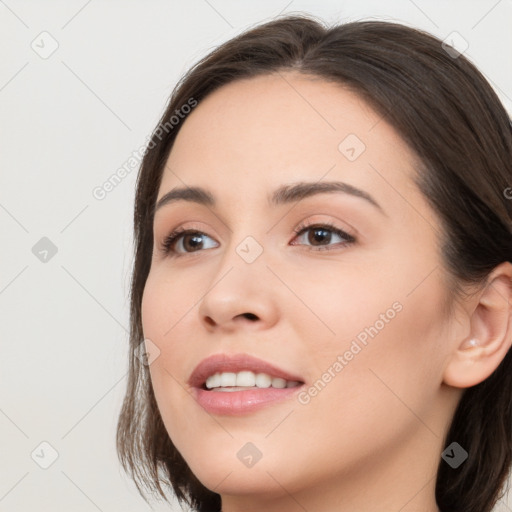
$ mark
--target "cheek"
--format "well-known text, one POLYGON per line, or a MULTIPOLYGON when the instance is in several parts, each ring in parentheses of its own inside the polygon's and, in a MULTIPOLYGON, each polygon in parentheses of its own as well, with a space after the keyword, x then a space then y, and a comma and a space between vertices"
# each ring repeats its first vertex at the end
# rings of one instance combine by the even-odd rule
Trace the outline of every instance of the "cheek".
POLYGON ((181 420, 187 417, 187 408, 197 407, 185 386, 190 370, 190 361, 198 360, 201 356, 201 344, 196 342, 199 337, 198 327, 194 320, 194 314, 197 314, 198 293, 194 293, 191 287, 181 286, 179 282, 155 271, 148 276, 141 304, 141 313, 144 336, 158 347, 159 353, 149 367, 155 397, 164 422, 169 433, 182 429, 181 420))
POLYGON ((190 318, 194 314, 192 310, 198 299, 198 293, 193 293, 194 287, 189 283, 180 283, 179 274, 170 277, 170 273, 161 268, 151 271, 146 282, 142 299, 141 308, 142 324, 145 337, 152 339, 158 344, 158 340, 162 345, 161 350, 165 350, 173 336, 190 318))
POLYGON ((374 297, 363 307, 356 308, 349 302, 342 303, 347 308, 338 310, 339 314, 330 318, 338 333, 337 337, 326 335, 317 338, 318 342, 310 354, 315 373, 308 382, 310 386, 302 397, 302 404, 295 409, 295 427, 274 433, 274 442, 286 444, 288 436, 294 435, 299 439, 311 439, 311 432, 323 433, 316 438, 328 440, 315 442, 315 458, 334 468, 342 456, 347 464, 368 459, 390 446, 398 446, 418 433, 421 439, 426 440, 442 432, 443 424, 431 412, 441 380, 441 358, 437 346, 443 330, 439 308, 434 298, 436 294, 433 289, 431 294, 400 296, 400 306, 390 309, 388 300, 379 300, 374 297), (388 322, 380 319, 380 314, 387 312, 388 322), (434 299, 429 304, 427 297, 434 299))
POLYGON ((191 291, 193 287, 182 286, 175 278, 171 279, 161 272, 157 271, 149 274, 145 287, 141 307, 141 314, 144 337, 151 340, 159 349, 160 355, 150 367, 151 373, 154 378, 153 382, 156 393, 163 378, 170 380, 174 376, 182 382, 186 380, 185 369, 184 363, 188 360, 194 360, 195 351, 198 344, 194 342, 194 337, 197 332, 197 325, 193 325, 194 314, 197 314, 197 308, 198 294, 191 291))
POLYGON ((180 380, 184 377, 177 372, 181 366, 181 362, 185 355, 183 350, 187 345, 172 342, 186 320, 185 311, 185 300, 178 302, 174 296, 173 287, 169 286, 165 278, 150 273, 147 280, 141 304, 141 315, 144 338, 151 341, 152 346, 156 345, 158 355, 150 365, 149 369, 153 388, 159 408, 163 405, 162 416, 176 400, 176 393, 180 390, 175 386, 176 380, 180 380))
POLYGON ((295 317, 300 321, 296 329, 304 343, 308 345, 308 357, 310 364, 309 382, 318 383, 304 399, 325 406, 326 413, 330 403, 344 403, 346 408, 354 407, 354 413, 360 418, 369 413, 365 402, 375 411, 381 411, 384 418, 388 417, 385 404, 403 404, 400 400, 418 409, 427 408, 442 381, 443 349, 446 345, 447 326, 443 311, 444 289, 440 275, 433 272, 425 282, 415 289, 416 285, 428 271, 418 271, 417 267, 403 265, 401 271, 379 273, 375 268, 370 272, 347 273, 336 280, 310 281, 295 289, 311 310, 295 317), (310 282, 318 282, 315 287, 310 282))
POLYGON ((325 264, 309 271, 307 279, 300 279, 298 275, 293 275, 292 271, 283 277, 286 282, 293 283, 293 291, 297 298, 292 297, 282 305, 282 316, 286 319, 293 319, 298 338, 306 346, 312 358, 319 363, 310 365, 317 370, 319 365, 325 365, 325 358, 329 357, 335 360, 338 354, 342 354, 351 348, 354 339, 363 347, 376 337, 382 338, 403 309, 400 301, 401 297, 392 283, 383 282, 379 269, 374 266, 367 268, 359 268, 353 264, 344 266, 325 264))

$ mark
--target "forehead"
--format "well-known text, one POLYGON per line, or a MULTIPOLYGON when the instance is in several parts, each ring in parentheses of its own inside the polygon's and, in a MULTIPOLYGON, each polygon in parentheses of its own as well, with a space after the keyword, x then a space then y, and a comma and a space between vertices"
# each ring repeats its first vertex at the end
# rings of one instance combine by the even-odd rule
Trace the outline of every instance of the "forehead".
POLYGON ((389 124, 356 94, 338 84, 293 72, 281 72, 233 82, 214 91, 193 110, 181 127, 167 162, 162 181, 159 197, 174 187, 188 185, 206 185, 218 195, 233 200, 260 192, 264 194, 283 183, 326 179, 341 180, 366 189, 386 201, 396 201, 396 192, 390 184, 383 187, 383 177, 398 186, 409 187, 414 155, 389 124))

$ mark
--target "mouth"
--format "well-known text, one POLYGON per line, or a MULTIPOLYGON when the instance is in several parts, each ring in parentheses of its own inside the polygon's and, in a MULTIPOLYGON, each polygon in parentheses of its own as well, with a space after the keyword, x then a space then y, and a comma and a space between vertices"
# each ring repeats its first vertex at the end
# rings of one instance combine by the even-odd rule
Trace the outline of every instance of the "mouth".
POLYGON ((280 389, 296 387, 305 383, 301 381, 290 380, 267 373, 261 372, 256 373, 250 370, 244 370, 236 373, 232 372, 218 372, 208 377, 201 387, 201 389, 206 390, 226 392, 235 391, 240 391, 252 389, 266 389, 271 387, 276 389, 280 389))
POLYGON ((208 390, 237 387, 262 389, 271 387, 281 389, 304 384, 304 380, 299 376, 293 374, 271 363, 247 354, 231 354, 219 353, 202 360, 193 371, 187 383, 192 387, 208 390))
POLYGON ((294 395, 305 383, 302 378, 265 361, 246 354, 216 354, 205 359, 195 368, 190 377, 188 383, 193 389, 197 401, 208 413, 231 415, 251 412, 271 404, 284 401, 294 395))

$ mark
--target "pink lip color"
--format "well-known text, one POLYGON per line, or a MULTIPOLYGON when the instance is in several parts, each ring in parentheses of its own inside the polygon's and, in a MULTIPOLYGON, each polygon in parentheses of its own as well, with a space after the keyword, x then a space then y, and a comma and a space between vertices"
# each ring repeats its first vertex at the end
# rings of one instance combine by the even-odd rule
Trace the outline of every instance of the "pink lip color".
POLYGON ((278 402, 290 397, 303 387, 302 385, 290 388, 270 388, 251 389, 240 391, 225 392, 221 391, 209 391, 198 388, 194 388, 197 402, 207 411, 214 414, 237 415, 256 411, 272 403, 278 402))
POLYGON ((249 389, 241 391, 214 391, 202 389, 207 377, 215 373, 228 372, 237 373, 244 370, 248 370, 257 373, 266 373, 274 377, 279 377, 289 381, 297 381, 303 383, 303 379, 262 360, 245 354, 216 354, 203 360, 194 370, 189 378, 188 383, 193 389, 196 400, 206 411, 216 414, 236 415, 256 411, 266 406, 289 398, 300 390, 304 384, 290 388, 270 388, 249 389))

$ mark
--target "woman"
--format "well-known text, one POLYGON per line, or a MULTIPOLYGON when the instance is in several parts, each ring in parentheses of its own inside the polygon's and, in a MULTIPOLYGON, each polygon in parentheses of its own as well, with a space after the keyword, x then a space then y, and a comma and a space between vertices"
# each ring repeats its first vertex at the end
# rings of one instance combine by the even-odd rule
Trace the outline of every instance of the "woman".
POLYGON ((430 35, 390 22, 355 22, 329 28, 307 16, 289 16, 258 26, 224 44, 202 60, 180 81, 150 142, 138 178, 135 211, 135 259, 132 284, 130 381, 117 429, 120 460, 139 488, 165 494, 162 484, 170 484, 178 499, 201 511, 400 511, 489 512, 499 497, 511 465, 512 341, 512 205, 507 192, 512 184, 512 131, 509 117, 493 91, 473 65, 430 35), (138 354, 143 339, 147 360, 138 354))

